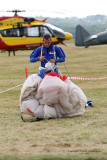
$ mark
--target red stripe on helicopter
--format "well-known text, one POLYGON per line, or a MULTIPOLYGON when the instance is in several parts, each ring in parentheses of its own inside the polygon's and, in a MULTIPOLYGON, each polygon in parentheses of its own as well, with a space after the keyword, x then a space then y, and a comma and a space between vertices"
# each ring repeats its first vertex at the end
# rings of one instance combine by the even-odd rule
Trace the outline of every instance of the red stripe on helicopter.
POLYGON ((11 16, 13 17, 9 16, 11 17, 4 16, 2 17, 0 17, 0 21, 5 20, 11 18, 24 18, 26 17, 18 16, 11 16))
MULTIPOLYGON (((1 21, 11 18, 22 18, 23 19, 27 17, 19 16, 16 15, 14 16, 10 17, 12 16, 7 17, 7 16, 0 17, 0 21, 1 21)), ((36 20, 34 21, 45 22, 46 22, 47 18, 43 20, 34 19, 36 20)))

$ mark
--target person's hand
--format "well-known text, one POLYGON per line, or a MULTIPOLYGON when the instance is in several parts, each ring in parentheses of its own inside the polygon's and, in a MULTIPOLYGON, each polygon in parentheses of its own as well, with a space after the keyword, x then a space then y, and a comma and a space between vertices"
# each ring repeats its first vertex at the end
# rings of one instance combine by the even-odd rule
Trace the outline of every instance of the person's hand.
POLYGON ((46 57, 42 56, 39 58, 39 61, 43 61, 45 58, 46 57))
POLYGON ((52 63, 55 63, 55 60, 53 59, 48 60, 52 63))

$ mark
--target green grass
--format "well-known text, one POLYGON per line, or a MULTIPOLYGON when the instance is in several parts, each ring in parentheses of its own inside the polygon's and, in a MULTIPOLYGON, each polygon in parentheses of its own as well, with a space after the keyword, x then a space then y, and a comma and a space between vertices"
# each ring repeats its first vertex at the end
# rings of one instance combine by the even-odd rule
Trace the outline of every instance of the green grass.
POLYGON ((67 160, 65 159, 70 160, 84 160, 82 159, 91 160, 106 160, 106 154, 102 153, 97 153, 97 156, 93 150, 91 154, 91 151, 89 154, 88 151, 85 155, 84 152, 82 153, 77 154, 79 153, 76 151, 74 151, 78 153, 74 154, 71 155, 70 153, 66 155, 66 154, 64 155, 60 154, 55 156, 55 155, 50 154, 46 155, 44 155, 46 154, 37 156, 33 155, 28 155, 27 153, 26 158, 22 156, 19 157, 19 155, 2 155, 0 158, 0 160, 67 160))
MULTIPOLYGON (((23 115, 27 122, 23 122, 20 117, 19 98, 20 96, 21 86, 0 94, 0 160, 25 160, 36 159, 43 160, 47 159, 56 160, 62 160, 66 159, 75 160, 79 159, 80 160, 87 159, 96 160, 106 160, 107 152, 107 128, 106 130, 107 122, 107 79, 102 80, 95 80, 91 81, 79 80, 71 80, 76 84, 83 90, 87 97, 87 99, 92 100, 94 104, 94 108, 86 108, 84 115, 81 117, 68 118, 60 119, 54 119, 37 122, 29 116, 23 115)), ((67 46, 61 46, 64 50, 66 54, 66 59, 65 66, 62 64, 60 64, 60 68, 63 75, 75 77, 86 77, 90 78, 107 77, 107 47, 106 45, 90 47, 86 49, 82 47, 79 48, 74 46, 73 42, 67 42, 67 46)), ((17 51, 15 56, 11 55, 9 58, 7 52, 3 53, 0 53, 0 92, 23 83, 26 79, 25 70, 26 66, 28 70, 28 75, 38 72, 39 63, 30 63, 29 58, 31 51, 17 51)))

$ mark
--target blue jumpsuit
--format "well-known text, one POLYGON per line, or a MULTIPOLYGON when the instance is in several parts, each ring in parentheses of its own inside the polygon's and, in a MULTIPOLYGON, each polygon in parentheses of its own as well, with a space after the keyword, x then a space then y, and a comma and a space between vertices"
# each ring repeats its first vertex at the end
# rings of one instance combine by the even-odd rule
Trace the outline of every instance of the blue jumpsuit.
MULTIPOLYGON (((55 71, 58 75, 59 74, 58 71, 57 63, 60 62, 64 62, 65 60, 65 54, 61 47, 55 46, 51 43, 50 47, 47 49, 44 45, 40 47, 39 47, 32 52, 30 56, 30 62, 33 62, 31 63, 38 61, 39 61, 39 57, 43 56, 45 57, 44 61, 41 61, 41 67, 44 67, 45 69, 45 65, 50 59, 54 59, 55 60, 55 64, 56 68, 54 69, 54 73, 55 71)), ((45 72, 48 73, 52 71, 47 71, 49 72, 45 72)))

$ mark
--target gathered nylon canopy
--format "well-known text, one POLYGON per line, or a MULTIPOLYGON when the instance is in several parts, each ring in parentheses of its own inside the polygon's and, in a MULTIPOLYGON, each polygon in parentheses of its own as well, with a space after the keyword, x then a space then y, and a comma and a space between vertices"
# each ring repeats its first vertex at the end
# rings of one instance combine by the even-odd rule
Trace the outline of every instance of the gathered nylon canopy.
POLYGON ((56 118, 71 117, 81 115, 83 114, 85 110, 84 109, 87 102, 87 99, 85 95, 82 90, 65 76, 62 76, 53 72, 51 73, 45 74, 45 76, 43 79, 36 74, 33 74, 28 77, 23 85, 22 90, 21 88, 20 102, 20 106, 21 112, 23 112, 32 116, 33 116, 45 119, 52 118, 56 118))

